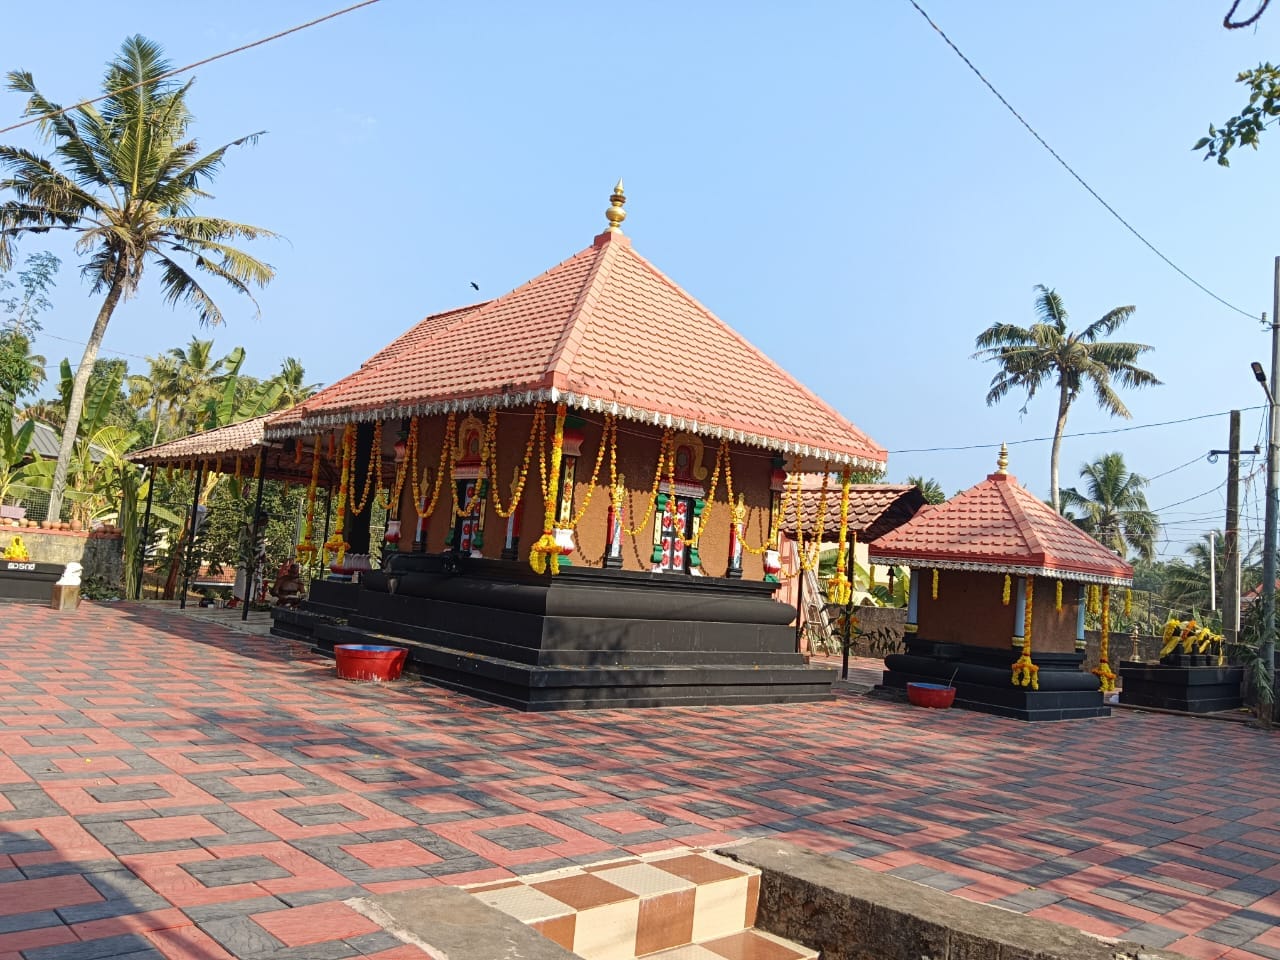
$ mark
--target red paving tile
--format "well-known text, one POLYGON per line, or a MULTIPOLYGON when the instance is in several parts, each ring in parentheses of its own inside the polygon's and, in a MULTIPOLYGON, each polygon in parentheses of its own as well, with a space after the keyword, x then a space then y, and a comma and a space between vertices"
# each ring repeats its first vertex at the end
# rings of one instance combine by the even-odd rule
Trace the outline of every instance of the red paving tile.
MULTIPOLYGON (((23 664, 0 667, 0 868, 22 878, 0 884, 0 914, 34 927, 0 935, 0 960, 18 960, 20 950, 129 934, 145 938, 168 960, 236 957, 237 940, 196 923, 206 909, 229 911, 241 928, 304 950, 369 932, 368 922, 340 904, 350 896, 451 884, 499 882, 520 874, 681 846, 713 846, 761 831, 883 871, 930 869, 961 896, 1026 911, 1018 895, 1032 887, 1066 899, 1031 912, 1113 937, 1150 922, 1183 935, 1172 947, 1195 957, 1274 960, 1280 941, 1273 927, 1240 945, 1214 943, 1214 924, 1280 922, 1280 740, 1247 727, 1128 712, 1091 723, 1030 725, 956 711, 931 713, 851 695, 807 706, 604 711, 548 716, 515 713, 412 682, 374 688, 335 682, 331 665, 297 644, 241 634, 149 607, 85 604, 75 614, 14 606, 0 628, 0 640, 24 639, 23 664), (40 927, 38 913, 63 910, 67 924, 40 927)), ((371 937, 368 956, 405 960, 424 954, 371 937)))

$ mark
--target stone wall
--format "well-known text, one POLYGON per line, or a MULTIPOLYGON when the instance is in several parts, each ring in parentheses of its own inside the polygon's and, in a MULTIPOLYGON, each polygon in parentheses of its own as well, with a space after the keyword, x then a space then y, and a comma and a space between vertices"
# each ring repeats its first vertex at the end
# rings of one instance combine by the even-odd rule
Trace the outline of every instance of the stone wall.
POLYGON ((82 563, 84 579, 94 578, 112 586, 120 586, 123 576, 122 551, 123 540, 121 534, 109 534, 43 530, 32 528, 5 528, 0 531, 0 551, 8 546, 14 534, 20 535, 32 560, 39 562, 64 565, 71 562, 82 563))
MULTIPOLYGON (((1109 641, 1109 660, 1113 668, 1122 661, 1130 660, 1133 644, 1129 634, 1112 632, 1109 641)), ((1138 635, 1138 659, 1144 661, 1158 661, 1163 640, 1160 636, 1138 635)), ((1087 672, 1092 670, 1098 666, 1100 646, 1100 632, 1095 630, 1086 630, 1086 656, 1082 669, 1087 672)))
POLYGON ((884 657, 890 653, 903 652, 902 642, 906 620, 906 608, 896 608, 865 606, 857 606, 855 611, 862 634, 871 634, 875 636, 860 636, 850 647, 851 656, 884 657))

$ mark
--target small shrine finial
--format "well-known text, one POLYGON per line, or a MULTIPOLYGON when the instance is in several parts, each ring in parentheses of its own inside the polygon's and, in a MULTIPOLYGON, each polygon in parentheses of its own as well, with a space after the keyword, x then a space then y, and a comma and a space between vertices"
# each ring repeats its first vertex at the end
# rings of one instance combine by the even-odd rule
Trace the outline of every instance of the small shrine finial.
POLYGON ((620 177, 610 198, 611 206, 606 210, 605 215, 609 223, 607 230, 620 232, 622 223, 626 218, 626 213, 623 208, 626 201, 623 182, 620 177))
POLYGON ((997 460, 997 469, 999 474, 1007 474, 1008 460, 1008 456, 1007 445, 1002 442, 999 454, 997 460))

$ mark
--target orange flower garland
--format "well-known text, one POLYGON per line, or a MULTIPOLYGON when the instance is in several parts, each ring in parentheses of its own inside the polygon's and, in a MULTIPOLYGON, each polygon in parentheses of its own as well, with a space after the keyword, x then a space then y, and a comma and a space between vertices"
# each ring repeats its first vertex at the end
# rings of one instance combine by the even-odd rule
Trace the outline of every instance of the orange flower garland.
POLYGON ((535 572, 540 574, 547 570, 553 575, 559 574, 559 547, 555 539, 555 512, 563 452, 566 406, 563 402, 557 404, 555 425, 549 464, 539 455, 542 478, 542 489, 544 497, 544 526, 542 535, 530 550, 530 565, 535 572))
MULTIPOLYGON (((413 445, 412 457, 413 463, 407 468, 411 481, 415 512, 418 518, 426 518, 432 514, 438 501, 446 472, 451 473, 451 466, 447 471, 445 467, 451 463, 451 453, 456 426, 456 414, 450 413, 447 419, 435 481, 429 503, 424 505, 423 487, 426 481, 426 473, 428 468, 424 468, 420 477, 418 469, 418 454, 421 447, 420 434, 415 432, 416 439, 413 445)), ((410 459, 408 450, 406 452, 406 460, 410 459)))
POLYGON ((1004 577, 1002 596, 1002 603, 1005 607, 1009 605, 1011 598, 1011 576, 1007 573, 1004 577))
POLYGON ((349 479, 350 488, 348 494, 352 516, 359 516, 369 504, 372 492, 382 488, 382 421, 375 421, 373 438, 362 492, 358 497, 355 488, 355 452, 357 435, 354 429, 344 436, 344 441, 350 445, 352 466, 349 479))
MULTIPOLYGON (((647 527, 650 519, 656 508, 657 498, 662 476, 667 462, 668 457, 675 457, 671 449, 674 439, 673 431, 669 428, 664 431, 660 446, 659 453, 653 481, 648 500, 648 506, 640 523, 634 527, 624 527, 624 532, 633 537, 640 535, 647 527)), ((611 455, 611 480, 616 481, 616 450, 611 455)), ((632 510, 628 509, 628 515, 633 514, 632 510)))
MULTIPOLYGON (((530 470, 532 454, 535 443, 540 451, 545 439, 545 403, 540 403, 536 406, 522 463, 518 474, 513 476, 508 507, 503 508, 496 480, 497 474, 496 450, 494 454, 493 469, 495 480, 491 485, 493 506, 500 519, 509 519, 517 508, 522 496, 530 470)), ((495 433, 496 431, 496 409, 490 412, 495 419, 495 433)))
POLYGON ((567 528, 574 531, 584 518, 596 488, 597 482, 609 442, 615 438, 616 430, 615 420, 613 414, 606 414, 596 460, 579 509, 567 522, 567 528))
POLYGON ((345 552, 349 545, 343 538, 345 523, 347 496, 352 465, 352 445, 348 443, 348 439, 354 432, 353 426, 349 424, 345 428, 342 446, 343 454, 338 493, 337 510, 336 508, 337 519, 334 531, 328 541, 324 544, 325 557, 326 561, 330 553, 334 554, 336 563, 340 566, 345 558, 345 552))
POLYGON ((1029 575, 1026 579, 1024 624, 1022 654, 1012 666, 1012 685, 1026 687, 1038 690, 1038 666, 1031 661, 1032 639, 1033 609, 1034 577, 1029 575))

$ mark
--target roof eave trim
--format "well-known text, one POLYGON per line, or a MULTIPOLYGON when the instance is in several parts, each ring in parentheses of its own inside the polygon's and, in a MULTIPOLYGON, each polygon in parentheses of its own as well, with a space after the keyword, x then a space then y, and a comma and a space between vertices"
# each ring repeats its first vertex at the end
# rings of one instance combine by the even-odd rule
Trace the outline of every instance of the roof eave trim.
POLYGON ((1020 576, 1044 576, 1059 580, 1120 586, 1132 586, 1133 578, 1041 566, 993 563, 971 561, 932 559, 920 557, 909 557, 880 554, 873 551, 869 555, 869 561, 878 565, 895 565, 913 568, 938 569, 949 569, 976 572, 1005 573, 1020 576))
POLYGON ((356 423, 421 416, 527 406, 541 402, 564 403, 573 408, 598 413, 609 413, 626 420, 679 430, 714 439, 726 439, 746 445, 764 448, 783 454, 812 458, 824 462, 864 469, 882 469, 887 461, 828 449, 701 422, 693 418, 686 418, 550 387, 467 398, 415 403, 303 417, 302 421, 266 427, 266 439, 275 440, 307 435, 356 423))

